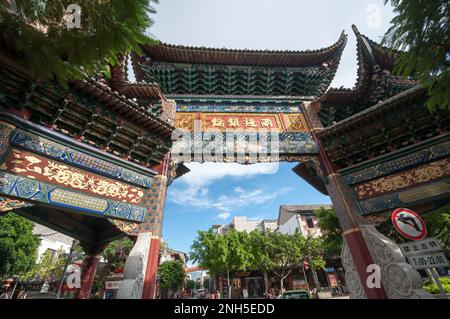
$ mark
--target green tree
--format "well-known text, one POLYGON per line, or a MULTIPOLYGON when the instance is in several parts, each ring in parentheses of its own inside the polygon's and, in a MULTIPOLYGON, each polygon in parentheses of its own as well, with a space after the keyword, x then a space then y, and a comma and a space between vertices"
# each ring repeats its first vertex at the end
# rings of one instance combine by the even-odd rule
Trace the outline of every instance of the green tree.
POLYGON ((336 213, 334 209, 326 209, 322 207, 314 212, 316 217, 323 236, 322 235, 323 247, 325 252, 325 256, 330 258, 340 256, 342 249, 343 240, 342 235, 342 231, 336 213))
MULTIPOLYGON (((391 20, 391 25, 384 38, 384 43, 393 48, 404 51, 396 63, 395 72, 404 76, 412 76, 420 81, 423 86, 428 89, 429 97, 427 105, 431 111, 437 108, 450 110, 450 17, 450 6, 448 1, 436 0, 390 0, 396 16, 391 20)), ((386 4, 389 0, 385 0, 386 4)))
POLYGON ((107 276, 114 272, 122 272, 124 268, 127 259, 134 245, 134 241, 133 241, 128 238, 121 238, 123 239, 116 240, 110 243, 105 249, 102 254, 103 259, 107 262, 103 266, 101 272, 97 272, 96 275, 92 291, 92 295, 96 295, 100 296, 103 294, 101 293, 105 288, 105 282, 107 276))
POLYGON ((3 216, 0 216, 0 277, 3 278, 17 274, 19 275, 28 271, 36 264, 37 251, 40 240, 32 234, 33 223, 13 213, 9 213, 3 216))
POLYGON ((283 289, 284 285, 284 279, 288 277, 292 272, 293 268, 301 263, 305 258, 303 254, 304 248, 306 242, 304 236, 293 236, 276 232, 267 234, 271 244, 267 247, 268 251, 268 255, 271 261, 272 271, 280 279, 280 289, 283 289))
POLYGON ((198 236, 191 247, 191 252, 190 256, 193 261, 198 263, 199 266, 208 269, 211 274, 216 275, 227 275, 228 295, 230 295, 231 288, 230 279, 230 272, 237 271, 242 271, 248 269, 252 262, 252 255, 250 249, 250 237, 248 233, 244 232, 239 232, 234 229, 223 235, 215 234, 211 228, 208 232, 202 231, 198 232, 198 236))
POLYGON ((251 268, 263 272, 263 274, 266 290, 269 286, 268 272, 274 268, 274 264, 269 254, 270 241, 269 236, 265 233, 255 230, 250 233, 250 248, 252 257, 251 262, 251 268))
POLYGON ((190 258, 192 261, 198 264, 198 266, 209 270, 212 275, 220 275, 227 272, 226 262, 228 257, 227 256, 229 252, 224 236, 215 234, 211 228, 209 231, 199 231, 197 237, 194 241, 191 247, 190 258))
POLYGON ((60 279, 63 273, 65 264, 66 262, 66 258, 64 254, 64 250, 61 248, 55 253, 51 251, 46 251, 41 257, 37 264, 28 272, 21 276, 21 280, 39 279, 44 281, 49 280, 56 280, 60 279))
POLYGON ((160 266, 158 270, 160 288, 163 290, 169 291, 173 293, 183 286, 184 281, 185 277, 185 271, 183 265, 180 261, 164 261, 160 266))
POLYGON ((210 286, 210 279, 208 278, 204 278, 203 283, 203 288, 207 290, 209 290, 210 286))
POLYGON ((124 238, 112 242, 104 249, 103 255, 107 262, 106 267, 108 273, 117 270, 122 271, 127 259, 134 245, 134 241, 128 238, 124 238))
POLYGON ((2 0, 0 7, 0 22, 3 31, 8 33, 16 42, 16 46, 20 50, 23 62, 32 75, 44 80, 51 80, 55 79, 61 83, 81 77, 81 66, 90 75, 101 69, 105 69, 108 64, 116 64, 118 55, 131 50, 139 51, 141 44, 153 42, 146 34, 148 29, 153 23, 150 14, 156 13, 151 3, 157 3, 157 0, 117 0, 103 1, 81 0, 20 0, 2 0), (75 3, 81 10, 81 23, 80 28, 71 28, 67 21, 76 21, 72 18, 79 17, 77 12, 68 6, 75 3))
POLYGON ((251 265, 252 261, 252 253, 250 249, 250 235, 246 232, 240 232, 233 229, 224 235, 225 240, 228 250, 226 261, 227 275, 227 281, 229 298, 231 298, 231 293, 230 272, 240 271, 244 271, 248 269, 251 265))
POLYGON ((188 280, 186 284, 186 287, 188 291, 191 291, 195 289, 196 283, 194 280, 188 280))
POLYGON ((15 247, 13 240, 8 238, 0 238, 0 277, 2 278, 10 275, 13 273, 12 269, 13 269, 16 258, 16 254, 15 247))
POLYGON ((430 213, 423 216, 424 221, 427 227, 428 237, 436 237, 439 241, 447 257, 450 257, 450 208, 444 208, 434 212, 430 213))
MULTIPOLYGON (((318 279, 316 276, 316 271, 320 269, 324 269, 326 265, 326 262, 323 257, 324 255, 324 243, 322 239, 318 238, 306 237, 304 244, 299 248, 302 249, 302 269, 305 280, 306 278, 306 274, 304 265, 305 261, 312 269, 314 278, 314 282, 317 288, 320 286, 318 279)), ((303 236, 297 231, 293 238, 298 238, 298 236, 303 236)))

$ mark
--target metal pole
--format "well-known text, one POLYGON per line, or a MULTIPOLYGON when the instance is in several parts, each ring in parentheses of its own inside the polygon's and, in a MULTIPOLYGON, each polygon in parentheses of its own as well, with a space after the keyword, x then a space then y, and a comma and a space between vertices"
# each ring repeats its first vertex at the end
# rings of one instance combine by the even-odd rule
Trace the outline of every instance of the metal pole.
POLYGON ((19 281, 19 278, 17 277, 12 277, 15 278, 15 284, 12 292, 9 298, 9 299, 13 299, 13 296, 16 289, 17 285, 19 281))
POLYGON ((439 279, 439 276, 437 272, 436 268, 430 268, 429 270, 432 275, 437 286, 438 286, 441 293, 443 297, 443 299, 448 299, 448 297, 439 279))
POLYGON ((70 250, 69 255, 66 261, 62 276, 61 277, 60 283, 58 289, 57 295, 57 299, 60 299, 60 294, 62 286, 67 269, 68 265, 72 258, 72 254, 75 246, 75 240, 73 240, 70 250))
POLYGON ((304 260, 302 263, 302 267, 304 279, 307 287, 307 290, 310 291, 310 289, 308 281, 306 274, 305 268, 304 265, 304 260))

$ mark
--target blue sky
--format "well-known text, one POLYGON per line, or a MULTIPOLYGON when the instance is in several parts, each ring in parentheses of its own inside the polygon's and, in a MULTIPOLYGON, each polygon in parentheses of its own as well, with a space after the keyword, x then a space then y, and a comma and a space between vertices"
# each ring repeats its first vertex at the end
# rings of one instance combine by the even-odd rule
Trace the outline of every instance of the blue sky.
MULTIPOLYGON (((333 44, 344 29, 349 36, 347 46, 344 52, 339 69, 332 84, 333 87, 353 87, 356 80, 356 41, 351 29, 351 24, 356 24, 361 32, 378 42, 388 28, 393 15, 391 6, 384 6, 383 0, 317 0, 313 1, 293 0, 160 0, 160 4, 154 6, 158 12, 154 17, 155 23, 150 32, 158 39, 166 43, 196 46, 241 49, 301 50, 322 48, 333 44)), ((261 164, 246 166, 235 164, 202 164, 195 163, 187 165, 192 171, 176 181, 169 187, 163 231, 164 240, 174 249, 188 252, 198 230, 206 230, 214 224, 229 223, 233 216, 244 215, 254 219, 277 219, 280 204, 329 204, 330 200, 315 190, 291 171, 297 163, 261 164)))

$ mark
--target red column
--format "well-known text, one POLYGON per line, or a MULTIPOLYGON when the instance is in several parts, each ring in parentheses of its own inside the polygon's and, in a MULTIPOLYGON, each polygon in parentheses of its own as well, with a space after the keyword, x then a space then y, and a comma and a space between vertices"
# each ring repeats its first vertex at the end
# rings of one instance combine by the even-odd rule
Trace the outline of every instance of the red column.
POLYGON ((99 264, 101 251, 102 252, 107 244, 94 245, 82 242, 80 244, 85 254, 83 262, 81 278, 81 286, 75 298, 78 299, 89 299, 98 264, 99 264))
POLYGON ((159 174, 153 178, 152 186, 149 190, 147 202, 148 212, 145 222, 141 225, 140 232, 150 232, 152 237, 150 245, 146 268, 142 295, 142 299, 156 299, 156 279, 159 263, 159 251, 162 232, 162 227, 168 182, 168 173, 170 157, 170 154, 167 154, 162 163, 156 168, 159 172, 159 174))
POLYGON ((377 288, 371 288, 367 287, 367 279, 370 274, 366 271, 369 265, 374 263, 359 227, 364 222, 358 212, 357 202, 354 196, 354 191, 347 185, 342 176, 338 173, 338 169, 328 156, 319 139, 317 133, 323 129, 323 127, 317 115, 317 104, 302 104, 302 110, 310 128, 310 131, 318 147, 320 160, 322 169, 327 181, 326 187, 338 217, 340 225, 343 231, 343 236, 348 246, 362 285, 368 299, 387 299, 386 293, 383 287, 377 288))
POLYGON ((76 299, 89 299, 98 264, 99 264, 100 256, 98 255, 87 255, 84 257, 83 266, 81 284, 80 290, 78 292, 76 299))
POLYGON ((144 281, 144 285, 143 290, 142 299, 156 299, 156 274, 157 276, 159 258, 160 238, 154 237, 151 241, 150 252, 149 252, 147 268, 144 281))

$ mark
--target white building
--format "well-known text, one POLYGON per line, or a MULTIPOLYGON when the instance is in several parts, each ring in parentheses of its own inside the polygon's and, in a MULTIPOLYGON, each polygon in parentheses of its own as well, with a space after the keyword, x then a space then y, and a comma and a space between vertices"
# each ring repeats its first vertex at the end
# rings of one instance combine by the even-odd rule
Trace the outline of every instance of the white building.
POLYGON ((306 237, 311 236, 314 238, 320 237, 323 234, 318 226, 317 218, 315 216, 314 211, 322 207, 327 209, 331 209, 333 207, 330 205, 281 205, 279 209, 278 226, 279 224, 277 231, 284 234, 294 234, 297 229, 306 237))
POLYGON ((166 261, 181 261, 184 267, 186 267, 186 264, 188 260, 188 257, 186 253, 174 250, 170 248, 167 248, 161 256, 160 260, 160 264, 166 261))
POLYGON ((245 216, 237 216, 233 217, 232 224, 218 225, 213 226, 218 234, 224 234, 233 229, 240 231, 244 231, 249 232, 257 230, 264 232, 268 232, 275 231, 278 226, 278 220, 250 220, 245 216))
POLYGON ((51 229, 39 224, 34 223, 33 234, 40 239, 40 245, 38 249, 38 253, 37 260, 40 260, 42 256, 45 252, 50 251, 53 255, 61 248, 65 253, 69 253, 74 239, 70 237, 51 229))

